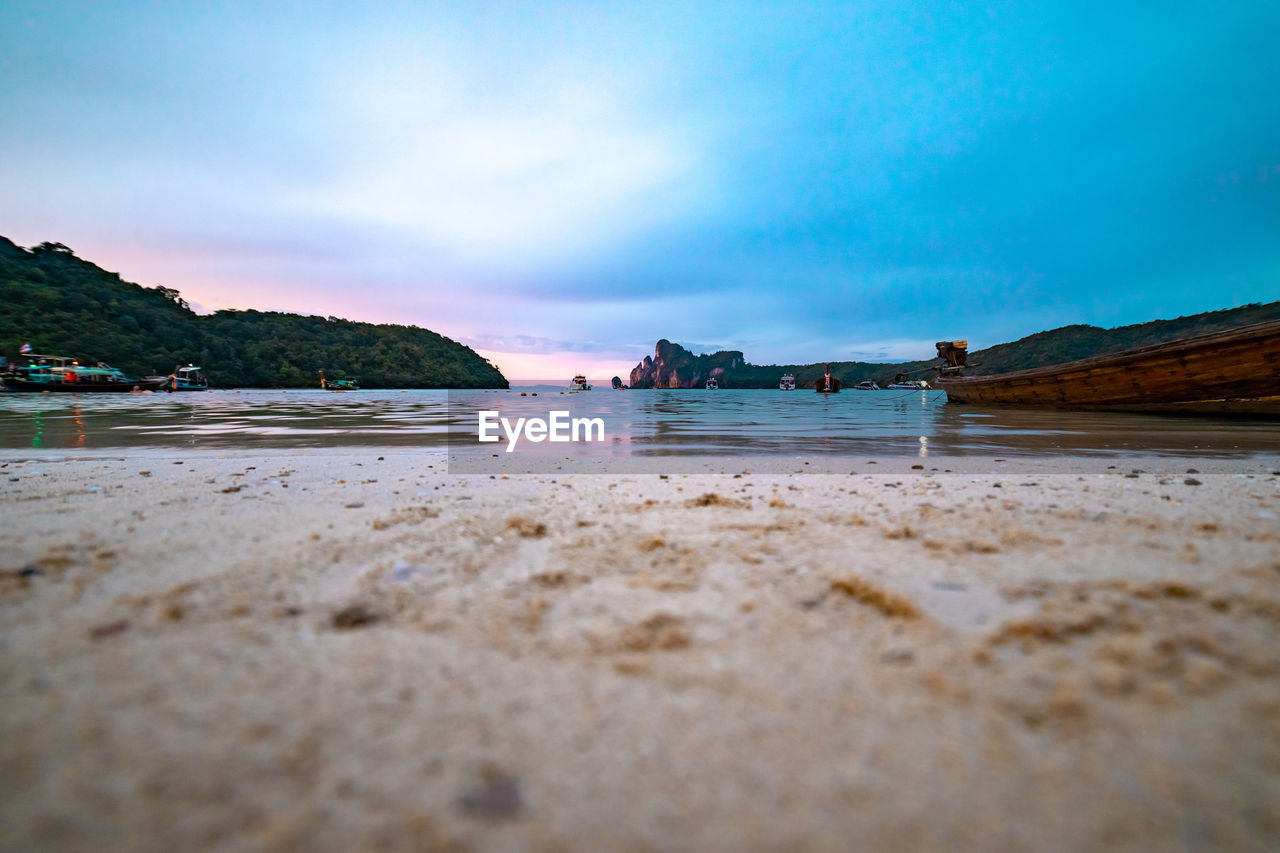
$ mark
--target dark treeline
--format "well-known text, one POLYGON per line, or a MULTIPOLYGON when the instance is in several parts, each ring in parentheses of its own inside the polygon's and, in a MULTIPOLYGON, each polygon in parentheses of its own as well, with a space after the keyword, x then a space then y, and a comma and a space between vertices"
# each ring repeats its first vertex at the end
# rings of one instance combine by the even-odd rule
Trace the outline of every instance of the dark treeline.
MULTIPOLYGON (((1107 329, 1089 325, 1072 325, 1034 334, 1018 340, 971 352, 969 360, 972 375, 992 374, 1051 365, 1253 324, 1280 319, 1280 302, 1271 302, 1107 329)), ((632 387, 700 387, 714 370, 723 388, 777 388, 781 374, 792 373, 799 388, 810 388, 824 373, 824 364, 753 365, 746 361, 741 351, 695 354, 664 339, 658 343, 654 356, 637 366, 631 375, 632 387)), ((903 373, 910 379, 933 380, 938 358, 898 363, 877 363, 844 361, 830 362, 831 373, 847 388, 858 382, 870 379, 883 387, 903 373)))
POLYGON ((1072 325, 1034 334, 1010 343, 996 345, 971 354, 975 374, 994 374, 1067 362, 1234 328, 1280 319, 1280 301, 1262 304, 1250 304, 1234 308, 1107 329, 1089 325, 1072 325))
POLYGON ((176 365, 201 364, 214 387, 316 387, 321 369, 331 378, 355 377, 364 388, 508 388, 508 382, 496 368, 469 348, 426 329, 274 312, 224 310, 203 317, 192 312, 178 291, 166 287, 143 288, 76 256, 67 246, 49 242, 27 250, 0 236, 0 354, 12 358, 27 341, 35 352, 69 356, 88 362, 103 361, 134 375, 168 374, 176 365))
MULTIPOLYGON (((695 354, 681 346, 664 339, 657 344, 655 355, 632 371, 630 377, 633 388, 701 388, 709 376, 716 375, 721 388, 758 389, 777 388, 783 373, 793 374, 798 388, 811 388, 825 374, 823 363, 804 364, 758 365, 748 363, 741 351, 722 351, 705 354, 695 354)), ((891 364, 850 361, 830 362, 831 373, 847 388, 858 382, 868 379, 887 386, 898 373, 907 373, 910 379, 933 379, 934 373, 931 367, 939 362, 934 360, 891 364)))

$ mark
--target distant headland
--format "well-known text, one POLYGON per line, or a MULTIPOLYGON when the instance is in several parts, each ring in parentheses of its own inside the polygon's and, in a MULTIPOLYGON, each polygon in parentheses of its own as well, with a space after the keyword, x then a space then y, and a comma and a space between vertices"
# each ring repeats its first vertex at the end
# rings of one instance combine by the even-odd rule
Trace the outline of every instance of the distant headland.
POLYGON ((200 363, 213 387, 277 388, 318 386, 318 372, 357 378, 363 388, 508 388, 508 382, 496 367, 466 346, 428 330, 412 326, 362 323, 336 318, 250 310, 223 310, 207 316, 192 312, 177 290, 164 287, 144 288, 78 257, 66 245, 45 242, 28 250, 0 236, 0 296, 6 309, 0 313, 0 355, 13 356, 27 342, 39 352, 62 354, 92 363, 101 360, 134 375, 167 374, 178 364, 200 363))
MULTIPOLYGON (((969 359, 973 375, 993 374, 1065 362, 1239 326, 1280 319, 1280 302, 1270 302, 1108 329, 1082 324, 1065 326, 971 353, 969 359)), ((730 350, 698 355, 664 338, 657 342, 653 356, 646 356, 630 373, 631 388, 699 388, 714 377, 722 388, 777 388, 781 374, 793 374, 798 387, 809 387, 824 374, 824 364, 753 365, 747 362, 742 351, 730 350)), ((846 388, 867 379, 885 387, 901 373, 913 379, 931 379, 936 357, 924 360, 895 363, 874 363, 855 361, 830 362, 831 372, 846 388)))

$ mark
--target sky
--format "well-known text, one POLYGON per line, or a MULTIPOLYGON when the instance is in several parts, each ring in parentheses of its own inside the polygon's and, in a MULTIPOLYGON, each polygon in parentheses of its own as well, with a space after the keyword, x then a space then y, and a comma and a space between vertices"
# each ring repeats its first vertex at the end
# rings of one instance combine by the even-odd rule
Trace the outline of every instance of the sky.
POLYGON ((1280 2, 939 2, 664 2, 94 3, 8 1, 0 6, 0 233, 24 246, 54 240, 132 282, 176 288, 199 309, 256 308, 424 326, 475 348, 513 379, 623 376, 664 337, 699 351, 741 349, 753 364, 932 358, 934 340, 968 338, 973 349, 1074 322, 1112 326, 1280 299, 1280 2))

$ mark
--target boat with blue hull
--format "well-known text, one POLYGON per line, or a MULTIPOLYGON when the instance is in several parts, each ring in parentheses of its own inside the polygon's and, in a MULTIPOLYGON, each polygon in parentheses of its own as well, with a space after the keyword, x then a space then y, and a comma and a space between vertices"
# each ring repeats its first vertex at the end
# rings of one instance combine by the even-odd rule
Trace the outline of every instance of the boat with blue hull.
POLYGON ((320 387, 324 390, 335 392, 342 392, 359 390, 358 382, 352 378, 327 379, 323 371, 319 371, 320 383, 320 387))
POLYGON ((24 363, 13 368, 3 379, 5 390, 20 392, 126 393, 133 391, 161 391, 169 381, 168 377, 160 376, 136 378, 101 362, 89 367, 70 357, 34 354, 23 355, 24 363))
POLYGON ((168 391, 177 392, 204 391, 208 390, 209 386, 207 379, 204 375, 201 367, 189 364, 185 367, 175 368, 174 373, 169 376, 168 391))

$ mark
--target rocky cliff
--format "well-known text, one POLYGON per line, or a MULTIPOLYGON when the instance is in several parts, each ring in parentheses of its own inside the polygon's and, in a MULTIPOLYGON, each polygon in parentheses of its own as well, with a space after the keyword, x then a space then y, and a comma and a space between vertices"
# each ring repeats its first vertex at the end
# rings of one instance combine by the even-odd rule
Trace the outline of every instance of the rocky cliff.
MULTIPOLYGON (((708 379, 715 376, 721 388, 776 388, 782 375, 789 372, 795 376, 798 387, 809 388, 824 374, 824 364, 763 366, 748 364, 741 351, 722 351, 711 354, 696 355, 678 345, 664 339, 658 341, 653 357, 646 356, 630 373, 630 383, 632 388, 702 388, 708 379)), ((854 362, 832 362, 830 366, 833 375, 847 387, 862 379, 874 378, 887 385, 897 370, 920 370, 933 362, 915 362, 891 365, 854 362)))
POLYGON ((740 351, 722 351, 711 354, 696 355, 677 344, 663 339, 657 342, 653 357, 646 356, 630 373, 630 387, 635 388, 689 388, 702 387, 708 378, 715 377, 719 380, 724 374, 745 364, 744 354, 740 351))

